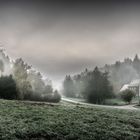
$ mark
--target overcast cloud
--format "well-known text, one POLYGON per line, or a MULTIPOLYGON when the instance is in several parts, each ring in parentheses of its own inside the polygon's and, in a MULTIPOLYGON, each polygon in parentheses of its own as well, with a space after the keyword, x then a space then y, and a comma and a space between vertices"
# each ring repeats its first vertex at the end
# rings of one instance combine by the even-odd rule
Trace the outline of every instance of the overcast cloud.
POLYGON ((35 67, 46 74, 46 75, 56 83, 63 78, 67 74, 71 74, 82 71, 86 67, 92 69, 97 65, 102 66, 106 63, 112 63, 117 60, 122 59, 125 57, 133 57, 136 53, 140 54, 140 5, 137 1, 129 2, 130 1, 120 2, 106 1, 106 3, 101 1, 100 2, 80 1, 58 1, 32 1, 20 0, 11 2, 5 1, 0 1, 0 41, 4 46, 7 52, 14 58, 18 57, 22 57, 26 61, 30 63, 35 67))

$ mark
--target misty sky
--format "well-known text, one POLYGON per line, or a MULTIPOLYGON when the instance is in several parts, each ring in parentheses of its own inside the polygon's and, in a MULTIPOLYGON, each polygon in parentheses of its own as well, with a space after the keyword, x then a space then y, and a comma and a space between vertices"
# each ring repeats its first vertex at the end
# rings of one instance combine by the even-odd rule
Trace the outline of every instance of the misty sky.
POLYGON ((126 1, 128 0, 120 1, 110 0, 105 2, 101 1, 96 2, 75 0, 67 0, 63 1, 57 0, 48 1, 38 0, 39 1, 31 0, 22 0, 14 1, 0 0, 0 41, 3 45, 9 55, 10 55, 14 58, 18 57, 22 57, 26 61, 32 64, 32 65, 48 75, 49 78, 56 82, 63 78, 65 74, 70 74, 82 71, 86 67, 92 69, 97 65, 102 66, 106 63, 110 64, 117 60, 121 59, 121 60, 125 57, 133 57, 136 53, 140 54, 140 3, 136 1, 126 1))

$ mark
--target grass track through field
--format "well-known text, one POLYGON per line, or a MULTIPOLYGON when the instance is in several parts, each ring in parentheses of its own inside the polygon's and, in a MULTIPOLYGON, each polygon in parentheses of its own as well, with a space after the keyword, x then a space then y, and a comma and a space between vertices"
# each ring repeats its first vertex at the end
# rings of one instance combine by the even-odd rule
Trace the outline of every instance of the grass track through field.
POLYGON ((70 103, 75 104, 83 105, 91 107, 99 107, 103 108, 101 107, 105 108, 118 109, 131 110, 135 110, 140 111, 140 109, 136 108, 135 106, 136 104, 125 105, 119 106, 117 106, 113 105, 115 106, 107 105, 100 105, 88 103, 78 101, 67 98, 64 98, 63 96, 62 101, 70 103))

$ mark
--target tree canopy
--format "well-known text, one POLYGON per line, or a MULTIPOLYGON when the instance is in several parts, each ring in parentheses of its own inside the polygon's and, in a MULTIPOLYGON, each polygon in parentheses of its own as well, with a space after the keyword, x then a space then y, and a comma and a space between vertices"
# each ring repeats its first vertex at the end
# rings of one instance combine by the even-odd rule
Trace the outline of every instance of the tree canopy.
POLYGON ((107 72, 103 73, 99 71, 98 67, 97 66, 91 74, 90 77, 87 82, 84 93, 86 98, 87 98, 87 101, 92 103, 103 104, 105 99, 112 98, 114 96, 113 92, 113 88, 110 83, 108 79, 108 74, 107 72))
POLYGON ((101 104, 102 103, 103 103, 105 99, 112 98, 114 96, 113 89, 113 88, 108 78, 109 78, 108 73, 106 72, 102 72, 97 68, 99 67, 95 67, 94 71, 88 71, 87 69, 83 72, 80 74, 76 75, 72 77, 70 76, 66 76, 63 85, 64 90, 63 92, 66 97, 76 97, 85 98, 88 102, 101 104))

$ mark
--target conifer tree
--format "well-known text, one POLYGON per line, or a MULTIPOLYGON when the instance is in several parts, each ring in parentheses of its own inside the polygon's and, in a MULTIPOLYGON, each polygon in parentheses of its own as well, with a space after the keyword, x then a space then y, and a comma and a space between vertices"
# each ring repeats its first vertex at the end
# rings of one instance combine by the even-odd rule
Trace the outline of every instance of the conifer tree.
POLYGON ((108 74, 107 72, 103 73, 99 71, 98 67, 97 66, 91 74, 90 73, 90 78, 88 79, 87 84, 85 90, 86 97, 88 102, 94 103, 101 104, 103 103, 105 99, 112 98, 113 96, 113 89, 108 79, 108 74))
POLYGON ((63 92, 64 96, 69 97, 75 97, 74 88, 74 84, 72 79, 70 75, 68 75, 67 77, 66 75, 63 85, 63 92))

